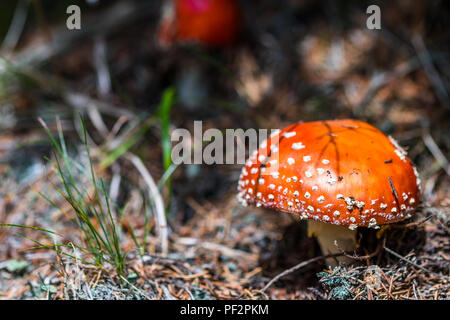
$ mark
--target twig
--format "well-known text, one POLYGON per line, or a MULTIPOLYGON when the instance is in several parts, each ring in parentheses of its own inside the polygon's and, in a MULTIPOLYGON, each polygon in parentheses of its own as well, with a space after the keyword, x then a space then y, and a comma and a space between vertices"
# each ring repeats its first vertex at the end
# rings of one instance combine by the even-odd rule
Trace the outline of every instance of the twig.
POLYGON ((429 215, 421 220, 408 223, 409 224, 393 224, 390 226, 388 227, 393 228, 400 228, 400 229, 413 227, 418 226, 426 222, 432 218, 432 215, 429 215))
POLYGON ((105 140, 104 144, 107 145, 108 145, 108 143, 116 137, 120 130, 123 126, 128 121, 126 117, 121 116, 115 123, 109 133, 105 140))
POLYGON ((423 267, 409 260, 392 250, 386 247, 384 243, 383 245, 383 248, 389 253, 403 261, 407 262, 407 263, 412 265, 417 268, 428 273, 439 277, 443 277, 447 278, 449 277, 438 274, 423 267))
POLYGON ((103 36, 96 36, 94 43, 93 55, 94 65, 96 70, 97 80, 97 90, 100 96, 105 97, 110 94, 112 85, 111 82, 111 77, 107 62, 107 45, 103 36))
POLYGON ((392 181, 391 177, 388 177, 388 178, 390 185, 391 190, 393 195, 394 195, 397 205, 399 205, 398 194, 392 181))
POLYGON ((178 300, 177 298, 172 295, 166 286, 162 285, 159 286, 162 288, 164 295, 167 301, 168 300, 178 300))
POLYGON ((95 105, 91 105, 91 107, 87 109, 87 113, 93 124, 102 137, 105 138, 108 134, 109 131, 98 109, 95 105))
POLYGON ((336 254, 332 254, 321 256, 315 257, 306 261, 304 261, 284 271, 276 276, 270 281, 265 285, 261 291, 263 293, 271 286, 277 281, 281 278, 306 266, 312 263, 322 260, 330 258, 338 257, 344 255, 341 253, 334 253, 336 254))
POLYGON ((147 299, 148 300, 153 300, 148 296, 141 290, 128 281, 126 278, 121 275, 122 276, 120 276, 122 280, 123 280, 135 290, 141 295, 147 299))
POLYGON ((185 260, 181 259, 173 258, 156 254, 149 254, 147 253, 142 256, 142 263, 145 264, 154 264, 158 263, 167 264, 182 263, 186 262, 185 260))
POLYGON ((429 132, 425 132, 422 137, 424 142, 424 143, 429 150, 433 156, 448 175, 450 176, 450 166, 448 161, 444 154, 443 154, 429 132))
POLYGON ((165 214, 164 203, 161 195, 151 175, 143 163, 140 158, 130 153, 126 153, 125 156, 136 168, 139 172, 143 178, 147 185, 149 190, 149 197, 153 200, 153 204, 156 212, 155 216, 158 229, 160 237, 162 253, 165 257, 168 253, 168 236, 167 223, 165 214))
POLYGON ((16 10, 15 10, 13 18, 7 33, 3 41, 2 45, 2 49, 13 50, 16 46, 19 40, 23 30, 26 20, 28 12, 29 4, 30 0, 20 0, 17 4, 16 10))
POLYGON ((197 245, 202 248, 207 250, 214 251, 219 251, 225 256, 232 258, 241 259, 252 261, 256 261, 258 257, 254 254, 250 253, 240 250, 230 248, 224 245, 211 242, 207 241, 202 241, 198 239, 192 238, 182 237, 177 240, 177 243, 184 245, 197 245))
POLYGON ((381 250, 382 246, 382 242, 379 242, 379 243, 376 249, 373 253, 363 256, 358 256, 355 254, 351 255, 346 252, 340 247, 339 246, 336 240, 335 239, 334 244, 341 253, 342 255, 352 259, 359 260, 364 260, 369 259, 377 255, 381 250))
POLYGON ((88 285, 88 283, 87 285, 86 283, 82 285, 82 288, 84 288, 84 291, 89 300, 93 300, 92 292, 91 291, 88 285))
POLYGON ((444 107, 448 109, 450 108, 449 97, 444 84, 432 62, 432 59, 424 43, 422 38, 416 33, 412 38, 412 43, 416 51, 418 57, 424 69, 426 74, 431 82, 435 90, 436 95, 444 107))
MULTIPOLYGON (((94 65, 96 70, 97 80, 97 91, 99 96, 104 100, 111 91, 111 85, 110 74, 107 63, 107 51, 106 44, 102 36, 97 36, 94 42, 93 57, 94 65)), ((89 116, 99 132, 102 136, 104 138, 108 136, 109 131, 96 105, 94 105, 87 110, 89 116)))
POLYGON ((121 176, 120 167, 117 163, 113 163, 111 167, 112 167, 113 174, 110 185, 109 194, 110 197, 113 202, 116 202, 119 193, 121 181, 121 176))
POLYGON ((137 116, 129 106, 117 105, 96 99, 90 97, 80 92, 74 91, 70 86, 65 84, 61 79, 49 76, 29 67, 28 65, 22 65, 17 62, 11 62, 0 55, 0 76, 5 72, 13 72, 16 74, 27 77, 44 92, 51 92, 56 95, 68 105, 79 111, 88 111, 93 108, 97 109, 102 113, 118 118, 124 117, 127 120, 135 119, 137 116))
POLYGON ((136 114, 128 109, 124 107, 117 106, 94 99, 90 98, 90 97, 80 93, 67 91, 68 92, 63 93, 62 97, 66 103, 70 105, 79 110, 85 110, 90 108, 94 106, 101 112, 118 118, 120 117, 124 117, 129 120, 135 118, 136 114))
POLYGON ((397 66, 392 73, 385 72, 377 73, 373 75, 370 82, 369 87, 366 92, 364 97, 359 104, 355 107, 355 114, 362 114, 365 107, 368 103, 376 94, 380 89, 394 80, 405 76, 419 67, 420 64, 417 58, 412 58, 412 59, 397 66))
POLYGON ((156 10, 158 3, 155 1, 120 1, 99 14, 84 19, 81 30, 68 30, 65 25, 52 32, 52 38, 51 42, 25 49, 17 55, 16 62, 22 66, 35 66, 43 63, 54 57, 62 54, 68 51, 78 44, 83 39, 91 38, 93 34, 102 34, 107 35, 118 31, 125 26, 141 20, 155 18, 160 11, 156 10))

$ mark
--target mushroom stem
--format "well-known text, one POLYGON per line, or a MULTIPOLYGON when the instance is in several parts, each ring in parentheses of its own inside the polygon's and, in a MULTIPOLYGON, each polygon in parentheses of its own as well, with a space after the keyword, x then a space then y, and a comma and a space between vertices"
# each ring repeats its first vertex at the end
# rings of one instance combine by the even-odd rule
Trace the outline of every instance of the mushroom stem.
MULTIPOLYGON (((312 220, 308 220, 307 228, 309 237, 315 236, 317 239, 323 254, 330 254, 339 253, 343 250, 352 253, 356 248, 356 230, 350 230, 347 226, 333 225, 312 220), (339 249, 335 244, 336 240, 339 249)), ((342 264, 349 264, 355 260, 345 256, 338 256, 340 257, 326 259, 327 265, 334 267, 337 265, 336 261, 342 264)))

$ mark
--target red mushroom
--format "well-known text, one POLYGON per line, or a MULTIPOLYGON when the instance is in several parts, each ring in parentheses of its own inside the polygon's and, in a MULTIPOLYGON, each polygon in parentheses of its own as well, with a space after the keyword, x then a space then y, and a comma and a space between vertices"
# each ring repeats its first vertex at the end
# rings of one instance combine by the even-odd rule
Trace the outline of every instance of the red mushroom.
POLYGON ((161 45, 166 46, 171 44, 176 41, 181 42, 197 42, 208 46, 217 47, 224 47, 232 45, 235 41, 241 26, 241 15, 240 8, 236 0, 173 0, 168 3, 169 5, 165 8, 159 31, 158 38, 161 45))
MULTIPOLYGON (((315 234, 324 254, 340 252, 334 242, 344 251, 352 251, 355 247, 356 227, 377 228, 381 225, 396 222, 410 217, 419 203, 420 183, 417 172, 403 150, 394 139, 386 136, 376 128, 362 121, 346 119, 344 120, 320 121, 290 125, 263 143, 248 160, 240 176, 238 188, 239 192, 238 199, 245 205, 254 205, 294 214, 302 219, 308 219, 308 235, 315 234)), ((348 262, 344 257, 338 261, 348 262)))

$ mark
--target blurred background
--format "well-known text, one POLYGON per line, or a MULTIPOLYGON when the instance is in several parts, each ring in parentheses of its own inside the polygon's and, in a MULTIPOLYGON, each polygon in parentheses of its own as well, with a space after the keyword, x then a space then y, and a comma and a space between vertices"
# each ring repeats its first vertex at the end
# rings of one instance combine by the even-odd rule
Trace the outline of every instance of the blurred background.
MULTIPOLYGON (((218 298, 335 299, 339 298, 438 299, 448 298, 449 231, 449 180, 450 60, 449 3, 445 1, 317 1, 307 0, 249 1, 213 0, 215 9, 203 15, 211 0, 166 1, 112 0, 21 0, 0 2, 0 224, 9 225, 0 227, 0 298, 109 299, 213 299, 218 298), (422 181, 422 206, 406 228, 388 233, 386 245, 403 257, 411 258, 415 266, 383 250, 364 262, 362 269, 338 269, 319 274, 326 267, 319 262, 295 273, 262 293, 261 288, 276 274, 297 263, 321 254, 314 239, 307 238, 303 226, 287 215, 254 208, 241 208, 235 198, 241 165, 174 165, 170 158, 170 133, 177 128, 186 128, 193 134, 194 120, 203 120, 203 129, 280 129, 294 122, 334 119, 355 118, 368 122, 399 141, 417 167, 422 181), (103 237, 103 223, 112 223, 111 243, 117 238, 117 246, 92 246, 77 218, 79 208, 103 237), (376 4, 381 10, 381 29, 368 30, 366 7, 376 4), (390 291, 372 290, 348 278, 364 279, 374 273, 390 291), (69 5, 80 7, 81 29, 68 30, 69 5), (111 220, 97 219, 93 208, 111 202, 111 220), (103 198, 93 194, 97 182, 92 183, 90 168, 104 180, 103 198), (77 186, 86 190, 72 196, 68 191, 77 186), (342 279, 330 286, 329 276, 342 279), (73 172, 63 166, 68 158, 73 172), (68 189, 61 175, 70 178, 68 189), (58 157, 63 168, 58 170, 58 157)), ((369 254, 377 247, 368 242, 361 254, 369 254)))

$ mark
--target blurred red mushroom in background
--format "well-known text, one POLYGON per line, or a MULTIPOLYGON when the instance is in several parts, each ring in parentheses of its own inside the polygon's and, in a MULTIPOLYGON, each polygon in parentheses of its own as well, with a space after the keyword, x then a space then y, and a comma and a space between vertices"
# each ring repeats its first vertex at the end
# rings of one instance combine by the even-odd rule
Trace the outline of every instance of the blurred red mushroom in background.
POLYGON ((226 47, 234 44, 242 24, 242 17, 239 5, 236 0, 172 0, 167 1, 163 9, 163 15, 158 33, 158 41, 161 46, 168 46, 175 42, 194 42, 213 47, 226 47))
MULTIPOLYGON (((324 254, 339 253, 340 249, 352 252, 356 245, 356 227, 366 227, 378 229, 380 225, 397 222, 410 217, 419 203, 420 183, 417 171, 406 156, 406 152, 390 137, 385 136, 381 131, 362 121, 347 119, 343 120, 321 121, 294 124, 285 128, 262 144, 249 159, 242 171, 238 186, 240 202, 245 205, 254 205, 291 213, 303 219, 308 219, 308 235, 315 235, 324 254)), ((347 257, 339 257, 338 261, 344 263, 350 262, 347 257)), ((328 265, 334 265, 334 260, 328 259, 328 265)))

